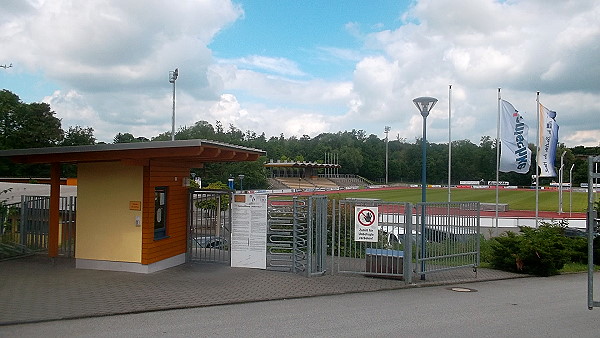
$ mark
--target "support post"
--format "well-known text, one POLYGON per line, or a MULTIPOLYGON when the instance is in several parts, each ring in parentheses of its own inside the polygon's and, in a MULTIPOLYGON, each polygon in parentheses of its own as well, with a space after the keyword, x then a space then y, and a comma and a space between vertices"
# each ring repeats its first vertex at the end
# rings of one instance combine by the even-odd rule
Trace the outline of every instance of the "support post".
POLYGON ((51 177, 50 200, 49 220, 48 243, 48 257, 57 257, 58 255, 59 234, 60 192, 60 180, 61 168, 60 163, 51 163, 51 177))

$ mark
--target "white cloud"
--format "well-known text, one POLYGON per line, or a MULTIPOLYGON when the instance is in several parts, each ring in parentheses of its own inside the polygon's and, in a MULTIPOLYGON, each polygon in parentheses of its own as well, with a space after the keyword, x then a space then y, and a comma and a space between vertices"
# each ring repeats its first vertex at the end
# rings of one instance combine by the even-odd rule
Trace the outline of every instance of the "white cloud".
POLYGON ((283 58, 277 58, 254 55, 249 56, 237 59, 229 60, 222 59, 220 62, 234 64, 238 66, 242 66, 245 68, 260 70, 265 71, 268 73, 273 73, 286 76, 304 76, 305 74, 300 70, 295 62, 291 60, 283 58))
POLYGON ((411 141, 420 136, 422 120, 411 100, 418 96, 433 96, 440 99, 428 120, 428 139, 433 142, 447 142, 448 84, 453 84, 452 134, 454 139, 469 139, 477 144, 483 135, 495 136, 498 87, 502 87, 502 95, 524 113, 533 130, 535 119, 535 93, 540 90, 542 103, 557 111, 562 143, 597 146, 600 138, 597 113, 600 109, 600 20, 600 2, 593 0, 566 1, 419 0, 403 16, 402 26, 367 34, 360 31, 361 22, 350 22, 344 27, 360 47, 314 45, 316 55, 326 64, 354 62, 354 73, 324 79, 289 56, 253 54, 224 60, 215 60, 208 46, 215 35, 244 16, 242 8, 228 1, 217 0, 164 2, 142 1, 55 1, 11 2, 0 15, 0 63, 13 62, 18 69, 42 73, 52 82, 60 84, 61 89, 45 99, 63 120, 63 126, 76 125, 93 127, 99 140, 108 141, 118 132, 130 132, 137 136, 153 136, 171 129, 171 86, 168 82, 168 71, 179 68, 180 76, 177 82, 177 126, 194 124, 197 120, 217 121, 271 136, 283 133, 287 136, 360 129, 383 137, 383 125, 392 126, 391 133, 411 141))
MULTIPOLYGON (((95 129, 97 139, 110 141, 116 133, 132 130, 143 130, 152 136, 170 129, 164 115, 169 112, 171 91, 167 72, 179 66, 181 76, 178 81, 182 105, 186 103, 193 107, 204 100, 217 99, 220 94, 208 80, 207 69, 213 61, 211 51, 206 47, 216 33, 242 15, 242 10, 232 3, 217 0, 195 1, 187 0, 173 4, 166 2, 132 1, 40 1, 29 6, 14 6, 12 14, 0 23, 0 59, 10 59, 18 68, 42 73, 66 89, 47 98, 65 125, 90 125, 95 129), (83 101, 88 113, 80 114, 83 101), (93 120, 83 119, 91 114, 95 115, 93 120)), ((187 109, 183 105, 182 118, 187 109)))

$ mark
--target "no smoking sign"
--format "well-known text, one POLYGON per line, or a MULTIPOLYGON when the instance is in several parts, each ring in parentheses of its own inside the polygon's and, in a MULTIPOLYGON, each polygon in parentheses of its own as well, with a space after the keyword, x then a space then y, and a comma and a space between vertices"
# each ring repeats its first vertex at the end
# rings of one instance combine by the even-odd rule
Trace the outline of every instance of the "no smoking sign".
POLYGON ((355 241, 366 242, 378 242, 378 207, 373 207, 355 206, 355 241))

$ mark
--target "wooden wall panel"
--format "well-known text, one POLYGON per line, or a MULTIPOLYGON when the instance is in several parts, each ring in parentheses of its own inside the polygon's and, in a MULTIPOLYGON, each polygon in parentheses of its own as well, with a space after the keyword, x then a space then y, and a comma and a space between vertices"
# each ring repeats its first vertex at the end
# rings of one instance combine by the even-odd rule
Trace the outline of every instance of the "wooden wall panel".
POLYGON ((189 178, 189 168, 183 168, 175 166, 168 166, 163 163, 159 164, 153 164, 152 162, 145 168, 144 175, 144 201, 142 241, 142 264, 151 264, 186 252, 187 244, 187 206, 189 195, 189 188, 184 186, 184 179, 189 178), (154 238, 154 189, 158 186, 164 186, 168 187, 167 199, 167 217, 166 230, 167 238, 156 240, 154 238))

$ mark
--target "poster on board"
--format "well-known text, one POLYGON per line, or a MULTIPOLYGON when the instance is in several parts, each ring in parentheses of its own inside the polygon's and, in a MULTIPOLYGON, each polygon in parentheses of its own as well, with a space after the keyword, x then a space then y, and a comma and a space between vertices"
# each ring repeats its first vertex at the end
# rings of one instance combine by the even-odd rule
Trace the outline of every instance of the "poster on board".
POLYGON ((266 269, 267 216, 267 195, 245 194, 234 194, 231 206, 232 210, 231 253, 231 267, 240 267, 266 269))
POLYGON ((360 242, 378 242, 378 207, 355 206, 355 241, 360 242))

